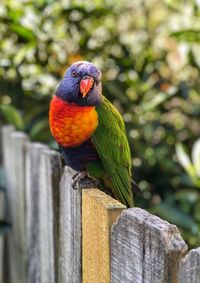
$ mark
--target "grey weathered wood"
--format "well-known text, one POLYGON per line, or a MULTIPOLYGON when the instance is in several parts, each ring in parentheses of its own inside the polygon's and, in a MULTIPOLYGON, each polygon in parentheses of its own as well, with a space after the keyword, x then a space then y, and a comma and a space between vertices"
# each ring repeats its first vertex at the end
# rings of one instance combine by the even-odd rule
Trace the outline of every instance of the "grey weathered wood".
POLYGON ((172 225, 161 219, 139 208, 133 208, 123 211, 116 224, 113 224, 111 240, 111 277, 112 283, 163 283, 175 283, 178 279, 178 269, 179 261, 187 251, 187 247, 175 225, 172 225))
POLYGON ((30 143, 27 145, 26 160, 26 205, 27 227, 27 238, 28 260, 28 274, 27 283, 40 283, 40 264, 39 249, 40 251, 39 244, 39 168, 41 153, 49 147, 38 143, 30 143))
POLYGON ((82 235, 81 226, 81 190, 75 190, 71 187, 72 179, 73 175, 77 173, 77 172, 66 166, 61 180, 60 191, 60 227, 59 250, 59 283, 82 283, 81 268, 81 233, 82 235))
POLYGON ((58 268, 57 264, 58 260, 58 232, 59 206, 59 184, 61 172, 61 165, 60 154, 54 151, 50 150, 46 150, 41 153, 41 158, 39 166, 39 237, 40 259, 40 269, 41 273, 40 282, 43 283, 58 283, 58 268))
POLYGON ((7 220, 11 220, 12 200, 12 193, 11 178, 10 173, 12 164, 11 151, 11 136, 10 138, 11 133, 15 131, 15 130, 14 126, 8 125, 7 126, 3 126, 1 129, 1 140, 2 152, 3 166, 4 174, 6 185, 6 190, 7 206, 6 217, 7 215, 7 220))
MULTIPOLYGON (((4 283, 4 246, 5 240, 4 236, 0 236, 0 283, 4 283)), ((4 220, 5 218, 5 195, 3 191, 1 189, 0 192, 0 220, 4 220)))
MULTIPOLYGON (((5 184, 3 179, 4 179, 2 167, 3 167, 3 146, 2 129, 0 126, 0 171, 0 187, 1 185, 0 193, 0 220, 5 220, 5 194, 3 190, 1 190, 3 187, 4 189, 5 184)), ((4 273, 4 255, 5 249, 4 251, 5 240, 4 236, 0 236, 0 283, 4 283, 4 277, 3 279, 4 273)))
POLYGON ((200 283, 200 248, 196 248, 198 249, 193 249, 180 261, 179 280, 178 282, 181 283, 200 283))
MULTIPOLYGON (((5 220, 6 210, 5 212, 6 206, 5 193, 3 189, 5 189, 5 179, 3 167, 3 130, 1 126, 0 129, 0 220, 5 220)), ((5 276, 4 271, 5 259, 4 261, 5 255, 5 238, 4 236, 0 236, 0 283, 4 283, 5 282, 4 279, 5 279, 4 274, 5 276)), ((9 127, 9 131, 14 129, 13 127, 9 127)), ((5 145, 5 140, 4 142, 4 147, 5 145)), ((5 128, 4 126, 4 130, 5 132, 5 128)))
POLYGON ((27 283, 27 252, 26 229, 26 215, 25 192, 25 162, 26 146, 28 142, 28 137, 24 133, 20 132, 14 132, 10 134, 11 142, 11 162, 12 162, 9 173, 10 173, 12 192, 12 205, 11 214, 12 234, 11 232, 12 239, 11 239, 14 251, 15 267, 15 275, 12 279, 12 283, 27 283))
POLYGON ((3 144, 2 146, 3 142, 2 133, 2 128, 0 124, 0 188, 5 188, 5 180, 3 166, 3 144))
MULTIPOLYGON (((6 220, 10 222, 11 221, 12 199, 13 193, 12 195, 12 190, 10 174, 12 164, 11 155, 11 136, 10 138, 11 133, 15 131, 15 130, 14 126, 8 125, 4 126, 2 126, 1 131, 1 138, 2 154, 3 168, 5 180, 6 190, 6 220)), ((7 282, 12 283, 15 277, 15 266, 14 249, 12 241, 12 235, 11 233, 6 237, 5 244, 8 252, 7 253, 7 276, 7 282)))
POLYGON ((9 257, 8 276, 7 280, 11 283, 22 283, 26 282, 26 267, 27 263, 26 246, 26 238, 25 195, 25 146, 28 140, 27 136, 23 133, 15 132, 13 126, 6 126, 2 128, 3 163, 4 167, 4 171, 6 179, 6 191, 7 205, 8 209, 6 213, 7 220, 11 221, 12 225, 12 230, 8 237, 8 251, 9 257))

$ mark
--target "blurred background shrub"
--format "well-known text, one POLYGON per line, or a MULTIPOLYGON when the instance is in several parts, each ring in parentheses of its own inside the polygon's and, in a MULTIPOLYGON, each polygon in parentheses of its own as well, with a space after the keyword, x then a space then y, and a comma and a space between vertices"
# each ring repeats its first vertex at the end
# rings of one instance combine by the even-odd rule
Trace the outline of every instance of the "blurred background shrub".
POLYGON ((127 132, 132 151, 134 172, 134 176, 142 191, 142 196, 136 196, 136 205, 146 209, 177 225, 181 231, 184 238, 190 246, 200 246, 200 172, 194 170, 199 169, 200 151, 195 151, 198 156, 195 160, 197 165, 193 165, 189 157, 194 142, 200 137, 200 97, 199 93, 200 81, 200 1, 151 0, 145 1, 119 0, 121 1, 107 0, 102 1, 54 0, 5 0, 0 2, 0 107, 1 123, 12 123, 19 129, 28 132, 30 139, 48 143, 51 147, 56 147, 49 131, 48 120, 49 102, 60 79, 69 65, 78 60, 88 60, 100 67, 103 73, 103 92, 112 101, 122 114, 126 123, 127 132), (188 161, 190 165, 190 170, 186 169, 183 159, 188 161))

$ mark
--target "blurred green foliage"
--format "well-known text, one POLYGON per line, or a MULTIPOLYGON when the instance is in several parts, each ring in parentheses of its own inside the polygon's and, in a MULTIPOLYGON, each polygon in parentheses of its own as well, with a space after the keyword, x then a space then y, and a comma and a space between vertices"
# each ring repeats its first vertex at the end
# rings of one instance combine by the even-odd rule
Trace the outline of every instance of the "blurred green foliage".
POLYGON ((200 189, 200 139, 196 140, 192 148, 191 156, 191 160, 187 152, 182 143, 177 143, 176 146, 176 151, 178 159, 180 163, 183 167, 187 173, 191 180, 191 181, 194 185, 195 186, 200 189))
POLYGON ((200 195, 199 186, 179 164, 175 148, 186 146, 190 152, 192 145, 199 137, 200 131, 200 47, 200 1, 163 1, 159 0, 141 1, 123 0, 119 1, 109 0, 84 1, 26 0, 6 0, 0 3, 0 108, 2 121, 15 124, 17 128, 22 129, 29 133, 31 139, 46 142, 52 146, 56 146, 49 132, 48 119, 49 102, 60 79, 69 65, 76 60, 87 60, 91 61, 100 67, 103 73, 103 92, 115 105, 123 115, 127 128, 127 132, 132 151, 134 172, 134 177, 142 190, 142 196, 136 196, 136 204, 178 225, 184 238, 190 246, 200 246, 200 195))

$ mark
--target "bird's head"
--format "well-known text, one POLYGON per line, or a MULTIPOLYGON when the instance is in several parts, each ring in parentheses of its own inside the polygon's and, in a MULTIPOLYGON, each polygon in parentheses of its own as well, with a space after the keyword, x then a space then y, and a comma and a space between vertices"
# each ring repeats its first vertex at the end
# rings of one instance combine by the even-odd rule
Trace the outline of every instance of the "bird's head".
POLYGON ((56 91, 56 95, 64 100, 69 103, 74 103, 81 106, 96 106, 101 102, 102 98, 101 71, 93 64, 89 62, 85 61, 80 61, 71 65, 67 70, 65 74, 56 91))

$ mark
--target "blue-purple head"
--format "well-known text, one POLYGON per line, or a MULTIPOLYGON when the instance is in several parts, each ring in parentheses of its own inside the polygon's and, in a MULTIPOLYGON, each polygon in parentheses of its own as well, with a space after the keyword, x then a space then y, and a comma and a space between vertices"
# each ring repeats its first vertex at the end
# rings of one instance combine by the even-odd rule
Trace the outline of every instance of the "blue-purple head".
POLYGON ((102 98, 101 71, 93 64, 89 62, 85 61, 78 61, 70 66, 67 70, 65 74, 56 91, 56 95, 69 103, 74 103, 81 106, 96 106, 101 102, 102 98))

